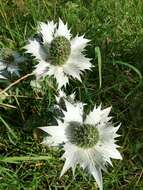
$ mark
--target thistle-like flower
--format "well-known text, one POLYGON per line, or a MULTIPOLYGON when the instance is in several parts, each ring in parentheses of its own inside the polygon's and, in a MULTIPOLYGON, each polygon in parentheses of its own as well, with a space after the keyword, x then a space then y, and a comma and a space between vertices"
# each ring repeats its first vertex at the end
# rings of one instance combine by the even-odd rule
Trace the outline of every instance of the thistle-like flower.
POLYGON ((122 157, 117 149, 115 149, 119 146, 115 144, 116 140, 114 139, 119 136, 116 132, 117 132, 120 126, 114 127, 109 116, 110 111, 111 107, 101 110, 101 106, 97 107, 95 106, 93 110, 87 116, 82 109, 84 108, 83 104, 79 102, 73 104, 65 100, 66 110, 67 111, 63 110, 64 117, 62 122, 57 119, 58 125, 56 126, 39 127, 43 130, 50 135, 45 137, 42 143, 50 146, 54 146, 63 145, 65 153, 63 154, 62 158, 66 159, 64 166, 61 173, 61 176, 71 167, 74 175, 76 166, 79 164, 83 169, 87 169, 89 173, 93 175, 100 189, 100 190, 104 189, 103 188, 102 176, 101 169, 107 172, 106 167, 108 164, 112 165, 111 158, 118 159, 122 159, 122 157))
POLYGON ((8 74, 12 75, 16 75, 19 76, 19 72, 20 68, 19 68, 18 64, 23 62, 24 61, 24 57, 20 56, 20 54, 16 52, 15 52, 8 48, 5 48, 1 50, 0 55, 1 59, 0 62, 0 66, 1 78, 6 79, 8 74))
POLYGON ((83 53, 85 47, 89 41, 88 39, 84 38, 84 36, 77 36, 73 38, 66 24, 65 25, 61 19, 59 19, 59 23, 54 23, 53 21, 46 23, 48 24, 42 23, 44 22, 39 23, 38 30, 38 32, 41 36, 42 40, 40 43, 37 39, 29 40, 29 44, 24 47, 28 51, 26 52, 32 54, 38 61, 39 62, 36 66, 35 70, 33 71, 35 75, 37 80, 38 80, 46 76, 51 76, 53 75, 56 80, 58 84, 58 86, 59 90, 62 86, 66 86, 66 85, 69 81, 69 77, 72 77, 81 81, 81 73, 87 69, 90 69, 91 67, 90 59, 85 57, 83 53))

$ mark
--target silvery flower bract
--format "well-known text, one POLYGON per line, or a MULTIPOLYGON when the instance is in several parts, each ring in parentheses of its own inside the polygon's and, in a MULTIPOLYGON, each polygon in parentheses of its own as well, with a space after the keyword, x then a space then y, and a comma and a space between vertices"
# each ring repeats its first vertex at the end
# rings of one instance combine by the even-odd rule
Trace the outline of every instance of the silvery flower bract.
POLYGON ((81 81, 81 73, 87 69, 90 69, 91 67, 90 59, 85 57, 83 53, 85 47, 89 41, 88 39, 84 38, 84 36, 77 36, 73 38, 72 37, 71 33, 66 24, 65 25, 61 19, 59 19, 59 23, 54 23, 53 21, 46 23, 40 22, 38 28, 38 33, 41 34, 42 40, 41 42, 35 38, 36 39, 33 39, 29 40, 29 44, 24 47, 28 51, 26 52, 32 54, 38 61, 39 62, 36 66, 34 73, 38 81, 46 76, 54 76, 58 84, 58 85, 59 90, 62 86, 66 86, 66 85, 69 81, 69 77, 71 77, 77 79, 81 81))
POLYGON ((0 79, 5 79, 7 78, 2 75, 2 72, 0 72, 0 79))
POLYGON ((110 114, 111 107, 102 110, 101 105, 98 107, 95 106, 93 110, 87 115, 83 112, 84 108, 83 103, 77 102, 73 104, 65 100, 66 110, 67 111, 63 110, 64 117, 62 121, 58 120, 57 119, 58 125, 56 126, 39 127, 43 130, 50 135, 45 137, 42 143, 50 146, 54 146, 63 145, 64 151, 62 158, 66 159, 64 166, 61 173, 61 177, 69 168, 72 168, 73 175, 78 164, 84 169, 87 169, 89 173, 93 175, 100 189, 101 190, 103 189, 102 175, 101 170, 106 171, 107 164, 112 165, 111 158, 118 159, 122 159, 121 155, 117 149, 118 145, 115 144, 116 142, 115 138, 119 136, 116 132, 117 132, 120 126, 115 127, 111 121, 111 117, 109 117, 109 112, 110 114))
POLYGON ((64 91, 60 90, 58 91, 58 95, 55 96, 56 100, 56 101, 59 105, 61 99, 65 100, 65 99, 72 103, 74 103, 75 97, 75 93, 69 94, 71 95, 66 95, 64 91))

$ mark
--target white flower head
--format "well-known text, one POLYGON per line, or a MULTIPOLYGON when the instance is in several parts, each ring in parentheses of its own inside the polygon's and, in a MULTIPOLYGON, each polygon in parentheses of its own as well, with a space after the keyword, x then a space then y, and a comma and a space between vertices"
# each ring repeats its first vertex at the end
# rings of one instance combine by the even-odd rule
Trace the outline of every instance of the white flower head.
POLYGON ((66 111, 63 111, 64 115, 63 122, 58 120, 58 126, 53 126, 41 127, 39 128, 51 135, 45 138, 42 143, 50 146, 54 146, 63 145, 65 153, 63 154, 62 158, 66 159, 64 166, 61 173, 61 177, 69 168, 72 168, 74 174, 76 166, 79 164, 83 169, 87 169, 89 173, 93 175, 100 189, 101 190, 103 189, 102 175, 101 170, 107 171, 105 167, 109 164, 112 165, 111 158, 118 159, 122 159, 122 157, 117 149, 115 149, 119 146, 114 143, 116 142, 115 138, 119 136, 116 132, 117 132, 120 126, 114 127, 109 116, 110 111, 111 107, 101 110, 101 105, 98 107, 95 106, 93 110, 89 114, 85 116, 83 109, 83 104, 79 102, 74 104, 72 104, 65 100, 66 107, 66 111))
POLYGON ((24 47, 28 51, 26 52, 32 54, 38 61, 39 62, 36 66, 35 70, 33 71, 37 79, 44 78, 42 77, 49 76, 54 76, 58 84, 58 86, 59 90, 62 86, 66 86, 66 85, 69 81, 69 77, 71 77, 77 79, 81 81, 81 76, 82 72, 86 70, 90 70, 91 66, 90 59, 84 56, 83 51, 89 41, 88 39, 84 38, 84 36, 77 36, 73 38, 72 37, 71 33, 66 24, 65 25, 61 19, 59 19, 59 23, 54 23, 53 21, 49 22, 46 24, 42 22, 40 22, 38 27, 38 31, 41 35, 42 39, 42 43, 35 39, 29 40, 29 44, 24 47))
POLYGON ((20 54, 16 52, 15 52, 8 48, 5 48, 1 50, 0 54, 1 58, 0 63, 0 69, 1 73, 5 73, 5 71, 6 71, 12 75, 14 74, 18 76, 19 76, 19 72, 20 68, 19 68, 18 64, 23 62, 24 61, 24 57, 22 56, 20 56, 20 54))

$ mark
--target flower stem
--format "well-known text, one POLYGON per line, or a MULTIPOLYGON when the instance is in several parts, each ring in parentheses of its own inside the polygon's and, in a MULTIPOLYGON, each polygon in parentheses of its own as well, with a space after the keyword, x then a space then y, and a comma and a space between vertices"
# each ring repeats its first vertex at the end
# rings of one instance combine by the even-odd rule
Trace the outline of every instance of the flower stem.
POLYGON ((10 85, 0 92, 0 95, 4 93, 12 87, 20 82, 25 79, 28 78, 28 77, 33 75, 33 73, 29 73, 31 74, 27 74, 17 80, 10 84, 10 85))

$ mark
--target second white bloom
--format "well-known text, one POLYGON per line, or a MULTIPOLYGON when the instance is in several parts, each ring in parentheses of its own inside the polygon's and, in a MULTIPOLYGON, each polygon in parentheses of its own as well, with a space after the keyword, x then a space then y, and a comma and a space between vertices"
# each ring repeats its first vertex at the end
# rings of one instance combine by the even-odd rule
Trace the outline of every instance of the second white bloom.
POLYGON ((39 127, 50 135, 44 139, 43 143, 50 146, 54 146, 63 145, 65 152, 62 157, 66 160, 65 164, 61 173, 61 177, 71 166, 74 174, 75 169, 78 164, 84 169, 86 169, 92 174, 96 181, 100 189, 101 190, 103 189, 103 186, 101 169, 105 171, 108 164, 112 165, 111 158, 118 159, 122 159, 121 155, 117 149, 118 145, 115 144, 116 140, 114 139, 119 136, 116 132, 117 132, 120 126, 114 127, 111 121, 111 117, 108 116, 110 112, 111 107, 101 110, 101 106, 97 107, 95 106, 93 110, 86 116, 83 110, 83 103, 76 103, 72 104, 65 99, 66 111, 63 110, 64 115, 63 122, 58 120, 58 126, 39 127))

